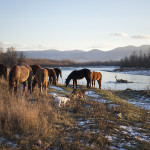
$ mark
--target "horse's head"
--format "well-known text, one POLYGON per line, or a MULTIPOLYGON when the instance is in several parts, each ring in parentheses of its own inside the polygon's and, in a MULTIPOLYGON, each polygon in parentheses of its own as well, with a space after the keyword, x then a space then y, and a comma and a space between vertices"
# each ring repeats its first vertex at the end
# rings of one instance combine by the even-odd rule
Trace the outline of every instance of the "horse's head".
POLYGON ((69 80, 67 78, 65 82, 66 86, 67 88, 69 84, 69 80))
POLYGON ((56 78, 53 80, 53 84, 56 85, 57 85, 57 81, 58 82, 56 78))

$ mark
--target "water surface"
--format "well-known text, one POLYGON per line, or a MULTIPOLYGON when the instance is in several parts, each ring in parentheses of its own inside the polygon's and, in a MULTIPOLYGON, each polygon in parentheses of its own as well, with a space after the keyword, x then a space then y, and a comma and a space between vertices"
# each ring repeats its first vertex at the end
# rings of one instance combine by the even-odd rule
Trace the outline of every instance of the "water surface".
MULTIPOLYGON (((120 90, 124 90, 128 88, 135 90, 145 90, 150 89, 150 76, 142 75, 131 74, 131 72, 129 73, 125 73, 113 72, 113 70, 117 67, 85 67, 92 71, 96 71, 101 72, 103 77, 102 80, 102 89, 120 90), (127 80, 132 82, 134 83, 117 83, 115 77, 116 75, 117 77, 117 79, 122 79, 127 80)), ((84 68, 81 67, 63 67, 61 68, 62 72, 62 80, 60 77, 59 82, 60 83, 64 84, 66 79, 70 73, 74 70, 79 70, 84 68)), ((76 81, 79 84, 86 85, 87 81, 84 79, 76 81)), ((98 85, 96 81, 96 86, 98 89, 98 85)), ((70 83, 72 84, 72 80, 70 83)))

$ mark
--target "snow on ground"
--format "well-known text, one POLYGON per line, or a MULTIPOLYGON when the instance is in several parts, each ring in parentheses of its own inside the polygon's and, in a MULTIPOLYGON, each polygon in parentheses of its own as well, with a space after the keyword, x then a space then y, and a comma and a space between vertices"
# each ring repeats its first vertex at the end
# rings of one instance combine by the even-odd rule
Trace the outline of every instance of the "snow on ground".
POLYGON ((132 90, 130 93, 127 93, 132 95, 130 96, 134 98, 130 98, 129 97, 128 102, 136 106, 143 108, 147 110, 150 110, 150 97, 145 96, 147 95, 142 95, 139 93, 135 93, 133 92, 132 94, 132 90))
POLYGON ((143 141, 150 142, 150 134, 149 136, 143 133, 141 128, 131 126, 127 127, 129 126, 120 126, 120 129, 121 127, 124 131, 121 132, 124 134, 128 134, 133 137, 141 141, 143 141))
MULTIPOLYGON (((104 137, 107 138, 111 143, 112 141, 112 146, 108 147, 111 149, 120 150, 127 150, 128 148, 135 149, 135 146, 137 143, 136 139, 137 140, 146 142, 150 142, 150 137, 149 133, 145 133, 143 128, 131 126, 126 126, 120 125, 120 127, 121 131, 117 129, 120 134, 120 131, 122 135, 127 135, 131 137, 136 140, 132 140, 127 142, 126 139, 118 137, 119 134, 107 135, 104 137), (118 141, 119 139, 119 143, 118 141)), ((91 120, 85 120, 82 118, 80 118, 77 122, 78 128, 81 129, 86 129, 85 132, 89 132, 89 131, 93 130, 93 133, 100 133, 100 131, 99 129, 95 127, 95 123, 91 120), (92 128, 91 129, 91 124, 94 127, 92 128)), ((135 99, 129 100, 129 102, 135 104, 133 105, 140 106, 144 106, 144 107, 143 108, 147 109, 147 107, 150 111, 150 105, 147 105, 149 104, 150 101, 149 98, 147 98, 143 96, 137 96, 137 98, 135 99), (142 101, 149 103, 145 105, 145 106, 142 101)), ((85 95, 91 98, 87 100, 94 100, 100 102, 106 103, 108 100, 103 99, 102 100, 101 95, 96 94, 96 92, 92 91, 87 91, 85 95)), ((61 88, 59 88, 55 87, 56 91, 58 90, 61 91, 66 92, 61 88)), ((110 106, 114 106, 114 104, 110 104, 110 106)), ((73 140, 71 139, 69 138, 69 140, 73 140)))
POLYGON ((12 147, 10 148, 16 149, 17 148, 17 144, 14 143, 10 141, 5 140, 7 139, 1 138, 0 139, 0 145, 5 144, 6 144, 7 147, 12 147))

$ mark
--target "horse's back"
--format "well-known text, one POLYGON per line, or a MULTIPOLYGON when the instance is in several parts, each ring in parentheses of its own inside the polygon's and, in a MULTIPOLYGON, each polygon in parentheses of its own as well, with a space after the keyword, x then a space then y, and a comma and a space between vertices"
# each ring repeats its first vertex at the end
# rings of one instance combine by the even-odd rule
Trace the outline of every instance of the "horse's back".
POLYGON ((46 69, 44 69, 44 82, 48 82, 48 70, 46 69))
POLYGON ((62 72, 60 68, 53 68, 53 69, 58 77, 60 74, 61 79, 62 77, 62 72))
POLYGON ((30 66, 32 69, 34 76, 38 70, 39 69, 41 69, 41 66, 39 65, 30 65, 30 66))
POLYGON ((10 70, 9 77, 11 80, 18 80, 19 82, 23 82, 27 80, 29 76, 30 72, 31 71, 33 70, 29 67, 31 66, 22 66, 14 65, 12 69, 10 70))
POLYGON ((32 71, 31 67, 26 65, 27 66, 18 66, 17 71, 18 78, 20 82, 23 82, 27 80, 29 76, 31 71, 32 71))
POLYGON ((99 72, 92 71, 91 76, 91 78, 95 80, 99 80, 102 79, 102 74, 99 72))
POLYGON ((35 76, 35 77, 38 82, 44 82, 42 83, 48 82, 48 70, 46 69, 41 69, 43 68, 39 69, 38 70, 35 76))

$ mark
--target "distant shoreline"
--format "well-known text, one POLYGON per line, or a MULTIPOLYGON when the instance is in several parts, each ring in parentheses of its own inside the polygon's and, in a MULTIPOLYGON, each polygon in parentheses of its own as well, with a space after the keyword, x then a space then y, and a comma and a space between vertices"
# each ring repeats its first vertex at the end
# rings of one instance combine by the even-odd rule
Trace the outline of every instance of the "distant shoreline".
POLYGON ((121 68, 117 69, 114 69, 113 72, 117 72, 129 74, 141 75, 150 76, 150 68, 124 68, 120 69, 121 68))

